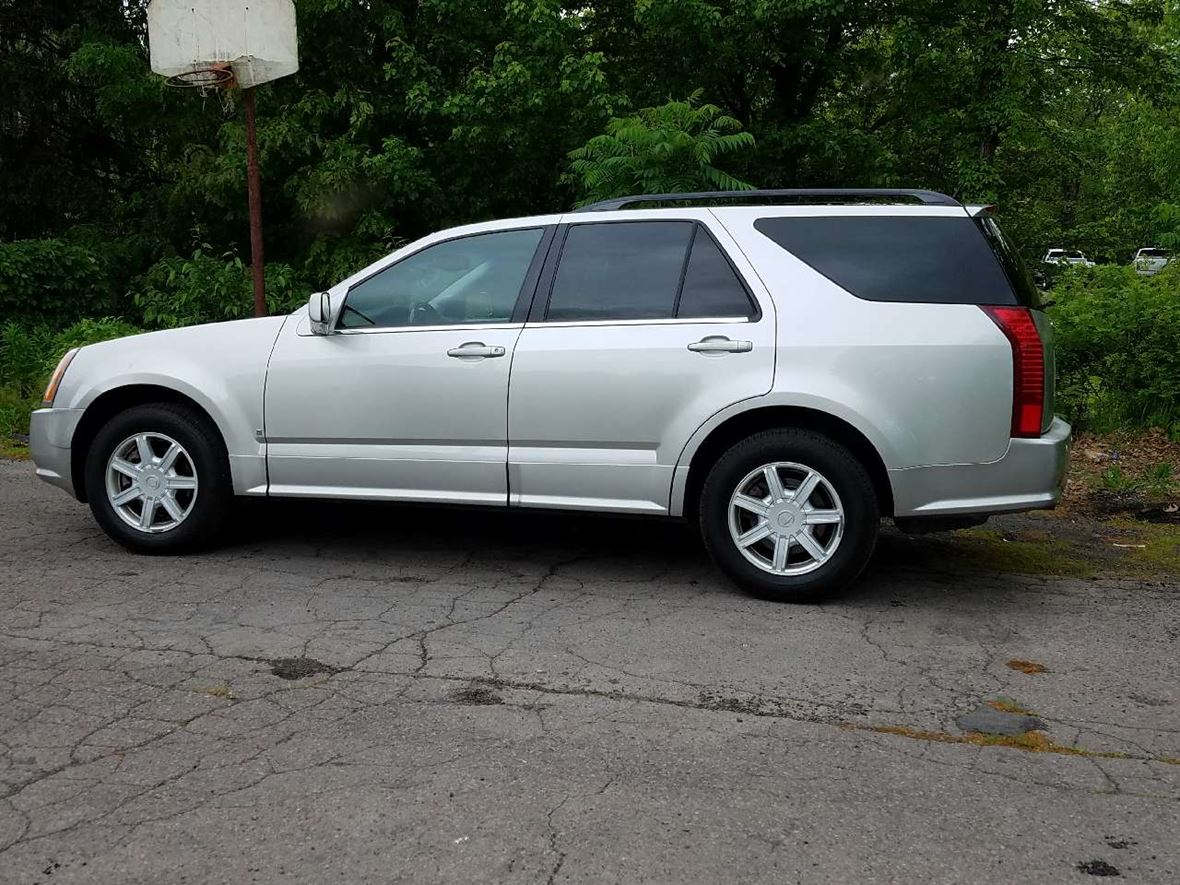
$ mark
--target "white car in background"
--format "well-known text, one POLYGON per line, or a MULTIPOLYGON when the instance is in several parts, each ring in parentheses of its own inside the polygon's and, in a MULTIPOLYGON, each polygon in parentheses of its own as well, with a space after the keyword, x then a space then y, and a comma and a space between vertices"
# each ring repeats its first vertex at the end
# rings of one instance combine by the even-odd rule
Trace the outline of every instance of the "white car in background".
POLYGON ((1172 257, 1168 250, 1157 248, 1141 248, 1136 253, 1133 260, 1133 265, 1137 273, 1141 275, 1154 275, 1168 265, 1172 257))
POLYGON ((1078 266, 1093 267, 1095 263, 1087 258, 1081 251, 1054 248, 1048 250, 1042 259, 1043 264, 1063 266, 1078 266))

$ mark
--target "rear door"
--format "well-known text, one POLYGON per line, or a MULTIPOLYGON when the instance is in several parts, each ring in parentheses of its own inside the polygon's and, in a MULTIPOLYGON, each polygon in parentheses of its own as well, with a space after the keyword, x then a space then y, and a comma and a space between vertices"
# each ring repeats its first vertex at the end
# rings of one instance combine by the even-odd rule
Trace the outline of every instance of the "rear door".
POLYGON ((689 437, 711 415, 732 403, 769 392, 774 375, 775 325, 773 305, 737 248, 707 210, 688 210, 683 216, 649 215, 634 212, 567 216, 558 233, 527 322, 514 350, 509 399, 509 483, 511 504, 632 512, 667 513, 675 464, 689 437))

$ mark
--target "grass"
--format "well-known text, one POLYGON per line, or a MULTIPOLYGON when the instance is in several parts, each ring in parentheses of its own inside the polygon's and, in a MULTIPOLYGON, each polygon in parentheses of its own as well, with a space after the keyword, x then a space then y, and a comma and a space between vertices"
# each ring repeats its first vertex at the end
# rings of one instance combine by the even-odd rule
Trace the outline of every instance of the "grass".
POLYGON ((0 437, 0 459, 19 460, 29 460, 29 452, 28 447, 17 441, 10 438, 0 437))
POLYGON ((960 531, 944 541, 947 557, 969 567, 994 572, 1063 577, 1093 577, 1099 565, 1088 551, 1068 541, 1056 538, 1047 532, 1033 537, 1014 537, 993 529, 979 528, 960 531))
POLYGON ((28 459, 28 448, 14 437, 18 434, 27 434, 29 426, 29 416, 35 405, 31 397, 22 397, 14 387, 0 388, 0 458, 28 459))
POLYGON ((1010 699, 1001 697, 988 701, 987 704, 994 709, 998 711, 1018 715, 1035 715, 1033 712, 1017 702, 1010 699))
POLYGON ((1006 532, 985 528, 963 530, 944 538, 930 538, 923 559, 930 562, 949 563, 985 571, 1038 576, 1088 578, 1105 575, 1132 578, 1147 578, 1180 575, 1180 525, 1152 523, 1124 517, 1110 518, 1069 526, 1070 519, 1046 515, 1043 521, 1046 529, 1006 532))
MULTIPOLYGON (((1099 758, 1126 759, 1130 755, 1117 751, 1097 751, 1084 748, 1057 744, 1042 731, 1030 731, 1014 736, 987 734, 975 732, 959 735, 935 731, 927 731, 901 726, 871 726, 869 731, 903 737, 914 740, 942 743, 963 744, 985 747, 1004 747, 1028 752, 1099 758)), ((1169 757, 1151 757, 1152 761, 1170 762, 1169 757)))
POLYGON ((1130 520, 1120 519, 1111 522, 1135 533, 1138 542, 1146 545, 1141 548, 1130 548, 1128 559, 1130 565, 1140 574, 1146 575, 1161 573, 1172 575, 1180 575, 1180 527, 1173 525, 1146 524, 1130 520))
POLYGON ((220 699, 232 701, 237 699, 228 685, 229 684, 222 683, 221 684, 199 689, 197 691, 220 699))

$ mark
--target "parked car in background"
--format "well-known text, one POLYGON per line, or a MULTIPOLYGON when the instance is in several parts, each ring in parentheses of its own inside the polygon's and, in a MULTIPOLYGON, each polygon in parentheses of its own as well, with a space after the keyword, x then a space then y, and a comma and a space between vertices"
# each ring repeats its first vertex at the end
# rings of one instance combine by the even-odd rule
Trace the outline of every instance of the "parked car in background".
POLYGON ((1167 250, 1153 247, 1139 249, 1134 256, 1133 262, 1136 272, 1142 275, 1154 275, 1167 266, 1171 259, 1171 253, 1167 250))
POLYGON ((1094 262, 1090 260, 1080 251, 1055 248, 1048 250, 1042 259, 1042 264, 1058 266, 1070 266, 1077 265, 1089 267, 1094 267, 1094 262))
POLYGON ((570 213, 486 222, 432 234, 353 274, 293 314, 156 332, 87 346, 65 355, 32 422, 30 447, 39 476, 87 502, 111 538, 146 554, 190 550, 215 540, 235 495, 357 499, 560 509, 686 517, 696 523, 716 564, 740 585, 772 598, 802 601, 846 586, 860 574, 872 554, 882 516, 913 532, 977 524, 993 513, 1053 507, 1061 494, 1071 427, 1055 415, 1053 335, 1027 271, 988 211, 929 191, 802 191, 640 196, 607 201, 570 213))

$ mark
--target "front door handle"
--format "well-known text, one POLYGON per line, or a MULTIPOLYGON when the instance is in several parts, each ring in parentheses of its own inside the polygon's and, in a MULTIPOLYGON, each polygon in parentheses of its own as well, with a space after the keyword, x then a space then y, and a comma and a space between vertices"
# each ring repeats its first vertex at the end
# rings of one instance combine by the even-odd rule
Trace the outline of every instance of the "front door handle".
POLYGON ((707 336, 701 340, 687 345, 688 351, 707 354, 730 353, 745 353, 753 350, 753 342, 746 340, 731 340, 724 336, 707 336))
POLYGON ((502 357, 507 353, 505 347, 496 345, 492 346, 486 345, 482 342, 467 342, 459 346, 448 350, 447 355, 454 358, 465 359, 476 359, 502 357))

